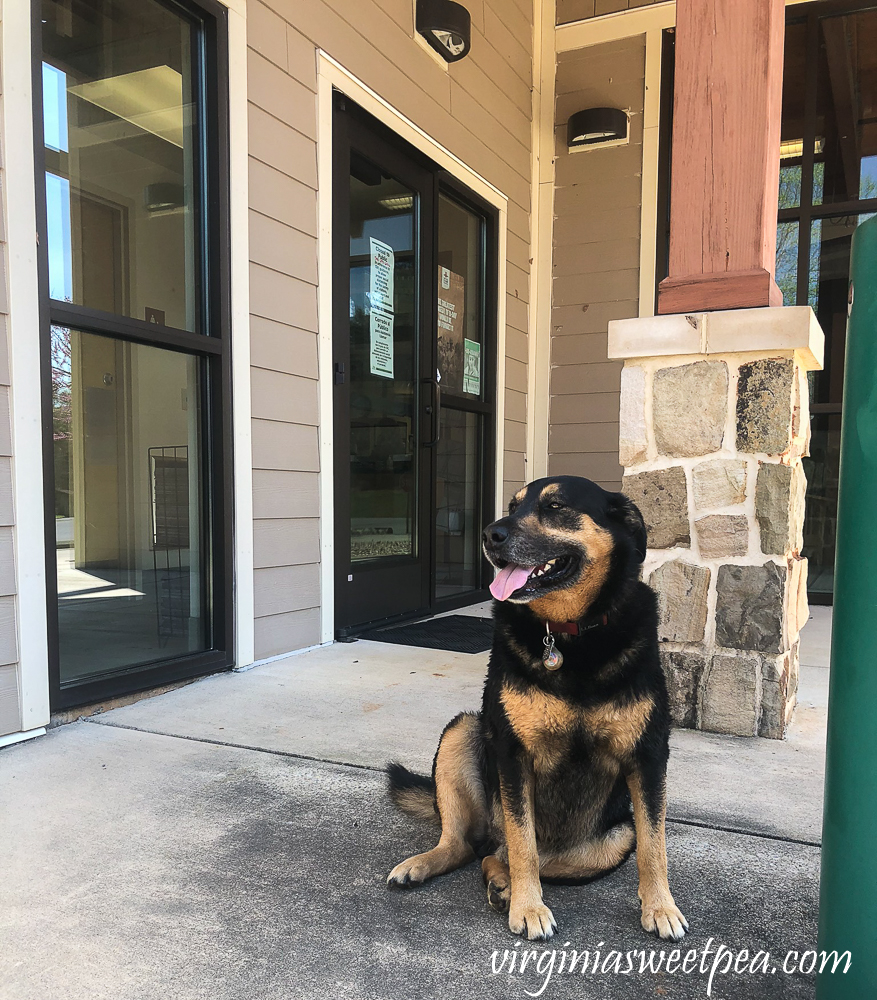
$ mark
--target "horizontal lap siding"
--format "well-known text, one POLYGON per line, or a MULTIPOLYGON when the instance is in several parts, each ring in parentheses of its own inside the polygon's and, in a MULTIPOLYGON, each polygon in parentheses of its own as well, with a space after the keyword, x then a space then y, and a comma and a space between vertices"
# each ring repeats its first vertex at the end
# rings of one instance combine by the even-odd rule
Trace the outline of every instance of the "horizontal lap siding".
POLYGON ((251 363, 252 367, 256 632, 256 658, 272 656, 319 642, 319 476, 317 388, 317 155, 316 82, 317 48, 322 49, 508 196, 508 253, 502 265, 507 281, 505 436, 501 450, 506 488, 516 488, 525 477, 530 235, 531 3, 527 0, 478 0, 466 4, 473 18, 471 55, 445 72, 413 38, 413 6, 410 0, 249 0, 248 45, 251 363))
POLYGON ((313 45, 291 32, 285 21, 260 2, 248 4, 249 194, 250 306, 253 477, 254 481, 255 652, 258 660, 319 642, 319 507, 317 299, 317 164, 316 53, 313 45))
MULTIPOLYGON (((583 475, 610 489, 620 489, 622 470, 618 460, 618 430, 621 364, 607 358, 607 334, 609 321, 638 315, 644 65, 644 40, 640 37, 560 54, 557 67, 555 208, 551 348, 549 452, 549 474, 583 475), (600 105, 631 109, 631 143, 625 146, 569 154, 566 142, 568 116, 579 110, 600 105)), ((595 7, 591 4, 557 4, 569 9, 595 7)), ((593 10, 577 16, 593 16, 593 10)))

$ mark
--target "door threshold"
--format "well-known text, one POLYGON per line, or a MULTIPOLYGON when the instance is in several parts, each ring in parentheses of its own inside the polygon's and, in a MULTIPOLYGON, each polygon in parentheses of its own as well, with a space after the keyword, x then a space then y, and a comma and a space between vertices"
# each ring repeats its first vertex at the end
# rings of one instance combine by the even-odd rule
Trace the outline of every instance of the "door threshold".
POLYGON ((380 619, 359 625, 336 629, 335 642, 354 642, 364 633, 429 620, 468 607, 483 603, 491 599, 489 591, 481 590, 456 597, 443 599, 430 609, 422 609, 380 619))

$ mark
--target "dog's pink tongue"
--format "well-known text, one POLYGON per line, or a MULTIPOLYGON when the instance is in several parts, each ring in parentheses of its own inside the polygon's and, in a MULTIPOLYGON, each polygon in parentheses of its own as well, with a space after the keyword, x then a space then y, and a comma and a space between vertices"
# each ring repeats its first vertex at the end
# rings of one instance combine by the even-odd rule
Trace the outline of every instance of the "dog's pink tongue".
POLYGON ((497 600, 504 601, 514 592, 525 584, 534 567, 527 567, 510 564, 499 572, 489 588, 492 594, 497 600))

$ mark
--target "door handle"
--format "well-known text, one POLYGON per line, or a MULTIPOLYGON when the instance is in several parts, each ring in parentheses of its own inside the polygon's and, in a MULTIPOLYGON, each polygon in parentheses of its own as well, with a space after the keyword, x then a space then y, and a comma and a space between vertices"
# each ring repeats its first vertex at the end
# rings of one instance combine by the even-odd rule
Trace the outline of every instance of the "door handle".
POLYGON ((426 408, 427 412, 433 414, 434 437, 429 441, 424 443, 424 447, 430 448, 434 447, 438 444, 440 437, 441 400, 440 377, 437 370, 435 378, 424 378, 422 383, 431 385, 433 390, 433 403, 426 408))

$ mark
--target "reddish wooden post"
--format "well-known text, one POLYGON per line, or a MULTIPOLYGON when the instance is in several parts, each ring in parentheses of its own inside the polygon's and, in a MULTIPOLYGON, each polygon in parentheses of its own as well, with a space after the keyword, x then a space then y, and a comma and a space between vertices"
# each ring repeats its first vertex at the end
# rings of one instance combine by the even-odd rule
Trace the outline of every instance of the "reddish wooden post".
POLYGON ((782 296, 774 280, 785 8, 783 0, 677 0, 676 55, 672 162, 669 275, 659 286, 658 313, 681 313, 782 304, 782 296))

